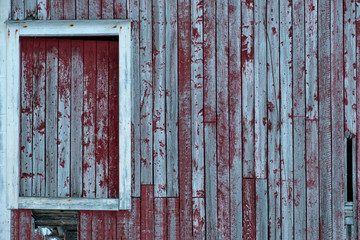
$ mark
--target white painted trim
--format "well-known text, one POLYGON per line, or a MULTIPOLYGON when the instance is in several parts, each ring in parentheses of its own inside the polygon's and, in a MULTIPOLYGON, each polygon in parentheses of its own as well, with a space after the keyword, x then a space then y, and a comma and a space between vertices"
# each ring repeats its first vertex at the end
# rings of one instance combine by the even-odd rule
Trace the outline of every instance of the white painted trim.
MULTIPOLYGON (((111 210, 131 209, 131 86, 132 82, 131 67, 131 24, 130 20, 76 20, 46 21, 7 21, 8 32, 7 51, 7 140, 6 154, 8 187, 8 209, 14 209, 23 208, 25 203, 32 206, 36 206, 40 209, 57 209, 58 203, 52 204, 53 200, 49 200, 44 201, 44 198, 27 198, 19 197, 19 158, 20 114, 20 50, 19 37, 28 36, 119 36, 119 150, 119 198, 116 203, 118 207, 114 208, 111 201, 111 210), (31 199, 32 203, 28 204, 31 199)), ((92 210, 109 210, 108 205, 102 205, 100 200, 94 198, 93 202, 100 201, 96 204, 94 203, 92 210)), ((81 208, 80 206, 75 206, 79 210, 89 210, 88 207, 81 208)), ((69 201, 69 205, 75 204, 74 201, 69 201)), ((88 200, 84 198, 84 203, 88 200)))
POLYGON ((19 197, 18 204, 19 202, 19 209, 35 209, 58 210, 101 210, 114 211, 118 210, 119 203, 119 199, 97 199, 75 198, 56 198, 34 197, 19 197))
POLYGON ((129 22, 120 27, 119 44, 119 72, 121 72, 119 79, 119 144, 119 156, 122 167, 119 167, 119 194, 120 198, 119 205, 119 209, 130 209, 131 207, 131 183, 131 161, 129 161, 131 158, 131 110, 132 106, 131 101, 131 80, 132 76, 131 71, 131 59, 132 49, 126 46, 132 46, 131 41, 131 23, 129 22), (123 114, 128 113, 130 114, 123 114))

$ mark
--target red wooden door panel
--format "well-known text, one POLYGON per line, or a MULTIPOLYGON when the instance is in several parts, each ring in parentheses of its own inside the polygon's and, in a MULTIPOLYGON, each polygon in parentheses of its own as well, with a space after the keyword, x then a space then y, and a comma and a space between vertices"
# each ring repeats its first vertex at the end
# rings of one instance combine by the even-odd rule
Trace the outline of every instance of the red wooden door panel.
POLYGON ((97 198, 118 198, 118 56, 117 39, 108 38, 90 39, 80 38, 22 38, 20 42, 21 46, 21 134, 20 138, 21 146, 21 167, 20 196, 78 197, 97 198))

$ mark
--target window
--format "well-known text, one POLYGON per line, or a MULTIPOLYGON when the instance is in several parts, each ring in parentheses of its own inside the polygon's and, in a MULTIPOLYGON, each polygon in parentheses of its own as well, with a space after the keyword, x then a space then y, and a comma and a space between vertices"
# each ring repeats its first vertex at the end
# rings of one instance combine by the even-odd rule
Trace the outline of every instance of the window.
MULTIPOLYGON (((129 21, 110 20, 80 21, 65 20, 63 21, 8 21, 7 64, 7 129, 8 142, 6 150, 8 179, 8 208, 13 209, 61 209, 84 210, 109 210, 130 209, 131 205, 131 166, 131 25, 129 21), (55 39, 44 39, 42 43, 50 48, 43 51, 43 58, 49 57, 49 65, 53 64, 54 68, 68 67, 67 72, 71 72, 74 65, 62 63, 68 59, 74 62, 78 61, 77 56, 84 56, 75 51, 84 51, 84 47, 76 47, 76 43, 85 42, 88 49, 93 45, 103 50, 105 45, 106 51, 101 55, 109 65, 111 54, 114 58, 113 51, 109 50, 109 45, 114 46, 113 40, 112 36, 118 36, 118 74, 118 113, 118 140, 119 156, 115 163, 118 170, 118 197, 107 193, 94 196, 89 196, 81 191, 81 187, 75 183, 79 174, 70 175, 71 167, 67 165, 65 173, 62 168, 54 174, 46 172, 47 177, 51 176, 55 181, 48 180, 48 187, 53 184, 52 189, 47 189, 44 194, 26 180, 38 175, 37 169, 38 165, 32 151, 39 151, 34 144, 34 126, 41 125, 37 120, 32 108, 31 114, 26 113, 26 97, 32 102, 34 97, 47 98, 48 107, 37 108, 38 113, 45 113, 49 118, 53 117, 57 123, 50 120, 44 123, 56 130, 52 132, 50 128, 45 131, 49 139, 48 147, 58 148, 57 155, 65 147, 67 156, 71 155, 70 151, 71 133, 76 137, 76 126, 71 130, 71 121, 82 124, 81 115, 73 109, 73 118, 62 118, 56 115, 71 112, 71 107, 66 108, 60 89, 60 85, 73 80, 66 80, 69 76, 61 70, 67 76, 61 76, 60 71, 51 69, 46 73, 39 65, 39 55, 34 53, 34 49, 40 44, 39 37, 50 37, 55 39), (47 77, 51 79, 62 78, 50 87, 51 80, 44 82, 44 93, 35 93, 36 89, 28 94, 24 94, 24 85, 26 81, 26 71, 24 71, 27 55, 30 59, 28 68, 32 71, 29 78, 30 88, 39 86, 39 84, 32 85, 44 74, 56 74, 55 78, 47 77), (61 179, 69 178, 69 183, 73 182, 74 191, 70 192, 66 186, 64 192, 61 184, 57 183, 56 178, 61 179), (62 146, 58 137, 50 138, 55 134, 65 134, 67 146, 62 146), (63 121, 67 127, 64 131, 59 121, 63 121), (53 51, 58 52, 53 63, 50 58, 55 55, 53 51), (29 148, 31 152, 23 153, 23 148, 29 148), (30 146, 23 144, 27 139, 31 142, 30 146), (31 170, 25 171, 25 167, 31 165, 31 170), (50 95, 52 89, 59 94, 50 95), (31 125, 31 129, 28 133, 25 129, 31 125), (26 166, 26 159, 30 161, 26 166), (26 121, 32 122, 28 125, 26 121)), ((61 156, 57 156, 54 161, 48 159, 47 153, 43 153, 48 162, 57 166, 63 166, 61 156)), ((76 160, 78 154, 74 154, 73 161, 87 161, 88 158, 82 156, 76 160)), ((83 62, 83 70, 92 69, 91 63, 83 62)), ((96 184, 96 179, 92 179, 90 174, 88 179, 83 182, 96 184)), ((80 106, 86 101, 85 97, 78 97, 80 106)), ((106 67, 106 77, 110 74, 111 68, 106 67)), ((65 98, 71 98, 71 94, 67 89, 65 98)), ((97 74, 94 79, 101 79, 102 75, 97 74)), ((74 148, 74 151, 83 152, 78 148, 74 148)), ((114 117, 107 114, 104 118, 114 117)), ((100 59, 98 65, 103 64, 100 59)), ((77 69, 74 74, 78 74, 77 69)), ((47 141, 45 137, 42 141, 47 141)))

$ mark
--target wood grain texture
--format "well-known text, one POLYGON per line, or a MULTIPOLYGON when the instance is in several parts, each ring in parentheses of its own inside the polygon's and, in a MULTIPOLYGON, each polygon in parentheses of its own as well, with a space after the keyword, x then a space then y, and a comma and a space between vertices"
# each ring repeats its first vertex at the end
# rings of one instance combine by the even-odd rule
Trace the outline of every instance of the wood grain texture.
POLYGON ((130 226, 129 233, 129 238, 132 239, 140 239, 141 235, 141 223, 140 212, 141 214, 140 207, 140 199, 138 198, 133 198, 132 201, 130 217, 130 221, 129 226, 130 226))
POLYGON ((109 186, 108 198, 118 198, 119 194, 119 129, 119 86, 119 55, 118 42, 114 41, 110 41, 109 44, 109 109, 109 164, 108 175, 109 186))
POLYGON ((318 16, 318 49, 319 89, 319 167, 319 183, 320 195, 319 199, 320 209, 320 236, 325 239, 330 239, 332 236, 332 212, 331 208, 332 204, 331 177, 332 172, 331 167, 331 134, 331 107, 331 72, 330 33, 331 35, 330 21, 331 17, 330 12, 330 3, 327 1, 318 1, 318 12, 320 13, 318 16))
POLYGON ((11 13, 12 19, 17 20, 23 20, 24 18, 25 10, 25 6, 24 4, 25 0, 11 0, 11 13))
POLYGON ((256 237, 256 205, 255 184, 255 179, 243 179, 243 211, 244 215, 243 220, 243 239, 249 240, 251 239, 255 239, 256 237))
POLYGON ((254 117, 255 121, 254 125, 254 170, 256 178, 267 178, 267 97, 266 99, 267 91, 267 80, 266 82, 267 74, 266 59, 267 45, 262 43, 266 42, 266 1, 260 1, 256 0, 254 3, 254 20, 256 24, 254 24, 254 89, 255 113, 254 117))
POLYGON ((95 179, 95 153, 96 149, 95 136, 96 102, 96 53, 88 50, 92 49, 96 49, 96 41, 89 41, 84 43, 84 104, 83 127, 83 180, 82 195, 83 197, 94 198, 95 196, 95 184, 93 180, 95 179))
POLYGON ((45 196, 45 61, 46 63, 45 39, 34 42, 33 57, 33 75, 34 73, 33 82, 33 171, 34 175, 33 179, 32 196, 45 196))
POLYGON ((70 135, 71 103, 70 104, 71 99, 71 40, 59 40, 59 45, 58 52, 59 50, 58 71, 58 108, 57 113, 58 117, 57 128, 58 134, 57 152, 58 158, 57 165, 58 173, 57 171, 58 195, 59 197, 63 197, 70 196, 70 165, 71 167, 70 158, 70 146, 71 142, 70 135))
POLYGON ((123 19, 127 18, 127 13, 130 18, 131 18, 131 14, 129 12, 133 11, 131 5, 134 3, 132 2, 137 2, 139 1, 127 0, 115 0, 113 1, 114 9, 113 17, 116 19, 123 19), (130 6, 128 10, 127 8, 127 5, 130 6), (133 3, 128 3, 131 2, 133 3))
POLYGON ((153 117, 152 113, 153 103, 153 95, 152 52, 152 14, 151 16, 152 8, 152 1, 146 0, 140 0, 140 27, 139 50, 140 48, 139 57, 140 78, 141 86, 141 101, 140 112, 141 120, 140 124, 141 134, 141 184, 153 184, 153 138, 152 134, 153 128, 153 117))
POLYGON ((344 47, 343 42, 343 2, 335 1, 331 1, 331 80, 331 136, 332 140, 331 143, 332 165, 332 216, 334 216, 332 220, 332 234, 334 239, 341 239, 345 238, 344 217, 344 163, 343 159, 344 155, 344 126, 343 85, 344 81, 343 80, 344 75, 343 68, 343 51, 344 47))
POLYGON ((230 175, 229 142, 229 117, 228 113, 229 109, 229 87, 228 79, 229 75, 228 68, 229 64, 228 59, 228 10, 228 2, 217 1, 217 19, 218 23, 217 28, 217 58, 216 63, 217 67, 216 78, 216 93, 217 97, 216 101, 217 105, 216 111, 217 125, 217 135, 216 139, 217 147, 217 189, 218 211, 218 231, 220 239, 225 239, 230 237, 230 194, 229 185, 230 187, 229 179, 230 175))
POLYGON ((97 41, 96 47, 97 51, 96 52, 97 67, 96 69, 97 73, 96 90, 97 88, 96 97, 96 123, 95 127, 96 141, 96 178, 95 182, 96 186, 96 198, 106 198, 108 195, 108 160, 109 121, 109 117, 108 113, 109 107, 109 100, 108 89, 109 87, 108 80, 109 43, 106 41, 97 41))
POLYGON ((256 205, 256 228, 256 239, 268 239, 268 209, 272 206, 268 206, 268 197, 267 180, 265 179, 256 179, 255 181, 256 199, 255 197, 256 205))
POLYGON ((192 127, 192 139, 191 143, 192 149, 191 148, 192 158, 192 197, 204 197, 204 180, 205 182, 204 173, 204 138, 203 115, 203 20, 203 1, 199 0, 197 1, 191 1, 191 105, 192 127))
POLYGON ((280 108, 281 128, 280 126, 281 138, 281 147, 280 151, 281 167, 281 197, 282 231, 282 238, 287 239, 293 239, 293 198, 292 200, 293 192, 293 141, 293 117, 292 107, 293 91, 292 84, 293 80, 292 71, 292 55, 291 57, 292 49, 292 6, 288 1, 280 0, 280 70, 280 94, 281 92, 280 108))
POLYGON ((305 2, 305 51, 306 56, 305 60, 306 98, 306 107, 305 111, 306 117, 306 171, 307 207, 307 237, 314 238, 319 238, 319 203, 319 180, 318 171, 319 167, 318 152, 318 141, 319 143, 318 134, 318 85, 318 78, 317 67, 317 40, 316 36, 317 30, 317 3, 311 0, 305 2))
POLYGON ((267 60, 268 100, 267 104, 268 116, 267 122, 268 130, 268 176, 269 206, 274 206, 269 209, 269 239, 279 239, 281 236, 281 205, 280 201, 281 196, 280 187, 280 148, 280 105, 279 101, 280 97, 280 74, 279 70, 280 62, 279 50, 280 40, 279 34, 280 20, 279 0, 272 0, 267 2, 267 60))
POLYGON ((167 239, 167 223, 166 219, 167 213, 167 203, 166 198, 154 198, 154 239, 167 239))
POLYGON ((21 67, 22 71, 21 80, 21 125, 20 152, 21 163, 20 168, 20 196, 32 196, 31 188, 32 190, 33 175, 32 171, 33 167, 33 159, 32 161, 33 151, 32 147, 33 143, 32 137, 33 125, 33 84, 32 86, 33 78, 33 67, 32 69, 33 61, 33 55, 32 50, 34 42, 33 39, 24 39, 20 44, 22 48, 21 57, 21 67))
POLYGON ((64 18, 64 4, 63 0, 51 0, 50 3, 50 18, 53 20, 63 20, 64 18))
POLYGON ((58 40, 53 39, 46 41, 46 47, 47 51, 46 56, 46 110, 45 115, 46 113, 46 154, 46 196, 51 197, 57 196, 57 146, 58 142, 57 127, 58 116, 57 112, 58 100, 58 40))
POLYGON ((76 8, 75 6, 76 14, 76 19, 80 20, 81 19, 89 19, 89 0, 76 0, 76 8))
POLYGON ((168 239, 176 240, 179 239, 180 235, 179 230, 180 229, 179 224, 179 198, 167 198, 167 233, 168 239))
POLYGON ((141 188, 141 239, 153 239, 154 233, 154 215, 153 217, 154 211, 154 186, 152 185, 142 185, 141 188))
POLYGON ((248 1, 244 0, 242 3, 242 12, 241 17, 242 25, 241 40, 242 38, 241 56, 242 98, 242 133, 243 155, 243 177, 250 178, 254 178, 254 110, 254 95, 255 91, 254 80, 254 23, 253 25, 254 17, 254 0, 248 1))
POLYGON ((178 152, 178 92, 178 53, 177 10, 177 2, 170 0, 165 1, 166 11, 165 15, 166 21, 166 61, 166 74, 165 78, 166 94, 165 100, 166 106, 166 140, 167 182, 167 197, 179 197, 179 166, 178 161, 179 157, 178 152))
POLYGON ((165 0, 158 0, 153 2, 153 51, 152 55, 153 69, 153 143, 154 179, 154 191, 155 197, 166 197, 167 195, 166 191, 167 181, 166 174, 167 176, 166 155, 166 124, 165 113, 166 109, 165 102, 166 87, 165 82, 165 70, 166 72, 165 63, 166 59, 165 30, 165 0))
POLYGON ((83 166, 83 127, 84 99, 84 61, 83 57, 84 53, 84 40, 73 40, 71 44, 71 104, 71 148, 70 152, 71 156, 71 197, 78 197, 82 196, 82 188, 83 166))
MULTIPOLYGON (((359 232, 360 226, 360 180, 359 182, 360 176, 360 142, 358 139, 356 142, 356 175, 355 177, 357 178, 356 185, 356 202, 357 212, 356 210, 357 218, 355 223, 355 227, 357 228, 357 236, 360 236, 359 232)), ((356 2, 356 58, 356 73, 360 73, 360 23, 358 19, 359 19, 360 15, 360 1, 358 0, 356 2)), ((360 87, 360 74, 356 74, 356 87, 359 91, 360 87)), ((356 124, 357 136, 360 136, 360 121, 356 121, 356 124)), ((360 100, 360 92, 356 91, 356 98, 357 104, 360 100)), ((360 116, 360 108, 356 108, 356 118, 358 119, 360 116)))
POLYGON ((139 76, 140 72, 139 63, 139 2, 136 0, 130 0, 129 3, 129 18, 133 19, 132 26, 132 39, 133 45, 132 52, 133 62, 132 75, 133 83, 132 90, 131 94, 133 107, 131 113, 132 111, 132 161, 131 165, 132 169, 132 181, 131 185, 132 189, 131 191, 133 197, 140 197, 140 181, 141 175, 140 171, 141 165, 140 161, 141 157, 141 137, 140 135, 141 131, 140 127, 141 119, 140 112, 141 100, 140 102, 141 94, 140 95, 141 88, 141 84, 139 76))
POLYGON ((344 68, 344 110, 345 108, 344 117, 345 131, 349 131, 351 135, 355 136, 356 132, 356 74, 356 37, 355 18, 356 16, 355 1, 345 0, 343 4, 344 4, 343 23, 343 30, 344 34, 343 39, 344 48, 343 52, 344 68))
MULTIPOLYGON (((64 15, 64 19, 71 20, 75 19, 76 13, 76 0, 63 0, 64 15)), ((36 0, 38 1, 40 0, 36 0)))
POLYGON ((206 237, 206 228, 205 221, 206 223, 205 216, 205 199, 203 198, 193 198, 193 202, 192 206, 193 210, 193 217, 192 215, 193 221, 193 239, 205 239, 206 237))
POLYGON ((178 98, 179 110, 179 129, 178 127, 179 134, 178 138, 179 144, 179 183, 180 217, 180 239, 186 239, 191 238, 192 234, 192 180, 191 169, 192 165, 191 140, 191 65, 191 47, 190 43, 191 39, 191 6, 191 2, 188 0, 180 0, 178 4, 178 61, 179 67, 178 71, 179 77, 178 82, 179 100, 178 98))
MULTIPOLYGON (((206 224, 205 222, 206 230, 206 237, 209 239, 216 239, 218 236, 218 215, 217 208, 218 204, 217 181, 217 168, 216 133, 216 123, 205 123, 204 127, 205 145, 205 181, 206 213, 205 211, 206 219, 206 224)), ((239 212, 239 210, 235 208, 236 210, 235 218, 233 224, 238 227, 238 217, 243 215, 237 215, 239 212)), ((239 200, 235 202, 236 207, 241 206, 236 204, 239 200)), ((241 202, 242 197, 240 197, 241 202)))
POLYGON ((294 136, 293 135, 294 153, 294 239, 302 239, 306 238, 306 183, 305 160, 305 44, 305 34, 304 36, 305 22, 304 1, 295 0, 297 1, 293 1, 293 82, 293 100, 294 136))
MULTIPOLYGON (((229 81, 229 145, 230 177, 229 181, 230 185, 230 223, 231 233, 230 237, 233 239, 240 239, 243 235, 243 210, 241 206, 243 202, 242 193, 243 190, 242 185, 242 148, 242 122, 241 106, 242 102, 241 65, 241 13, 241 1, 229 1, 229 81)), ((216 184, 215 180, 211 180, 207 179, 206 185, 213 182, 216 184)), ((214 155, 214 160, 210 159, 208 160, 216 161, 216 156, 214 155)), ((215 220, 208 219, 209 222, 215 222, 215 220)), ((212 150, 205 148, 211 154, 212 150)), ((205 137, 205 141, 207 141, 208 137, 205 137)), ((215 171, 211 174, 216 174, 216 169, 215 171)), ((213 232, 209 232, 210 235, 213 232)))

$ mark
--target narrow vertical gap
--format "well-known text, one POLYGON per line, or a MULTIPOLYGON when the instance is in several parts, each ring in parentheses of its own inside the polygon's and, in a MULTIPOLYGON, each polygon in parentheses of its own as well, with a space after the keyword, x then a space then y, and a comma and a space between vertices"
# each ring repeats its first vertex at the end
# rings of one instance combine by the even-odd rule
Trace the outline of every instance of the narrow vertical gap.
POLYGON ((346 160, 345 158, 346 164, 345 162, 346 170, 346 201, 349 202, 353 202, 353 170, 352 172, 353 166, 353 161, 352 163, 353 157, 353 152, 352 139, 351 137, 347 137, 346 140, 346 160))

